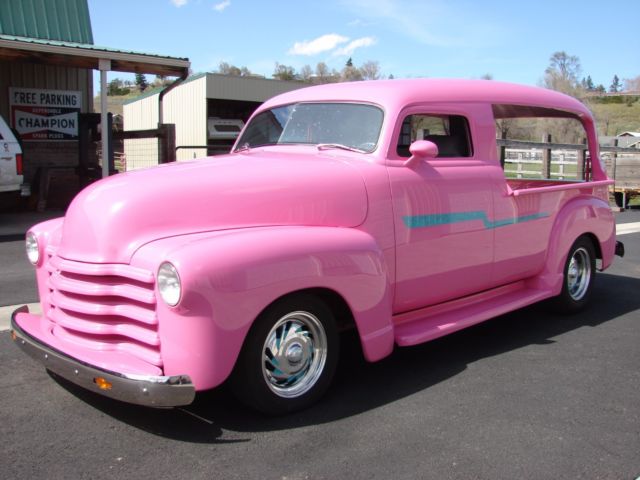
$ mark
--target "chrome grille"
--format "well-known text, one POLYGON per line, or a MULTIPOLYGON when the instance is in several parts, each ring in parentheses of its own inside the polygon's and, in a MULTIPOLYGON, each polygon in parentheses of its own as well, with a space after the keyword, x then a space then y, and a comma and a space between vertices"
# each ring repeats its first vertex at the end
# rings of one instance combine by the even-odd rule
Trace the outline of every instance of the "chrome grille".
POLYGON ((154 285, 154 275, 150 272, 123 264, 89 264, 62 259, 48 251, 46 268, 48 273, 47 286, 49 290, 47 317, 54 324, 52 333, 62 340, 85 348, 103 351, 117 351, 130 354, 152 365, 162 367, 154 285))

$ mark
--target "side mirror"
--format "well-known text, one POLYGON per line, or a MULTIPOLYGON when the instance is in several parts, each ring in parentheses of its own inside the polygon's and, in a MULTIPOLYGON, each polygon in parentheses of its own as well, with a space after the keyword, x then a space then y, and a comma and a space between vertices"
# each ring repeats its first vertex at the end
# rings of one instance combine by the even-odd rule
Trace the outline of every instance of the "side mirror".
POLYGON ((430 141, 426 140, 417 140, 410 145, 409 150, 412 156, 404 162, 404 166, 411 167, 423 160, 437 157, 439 152, 436 144, 430 141))

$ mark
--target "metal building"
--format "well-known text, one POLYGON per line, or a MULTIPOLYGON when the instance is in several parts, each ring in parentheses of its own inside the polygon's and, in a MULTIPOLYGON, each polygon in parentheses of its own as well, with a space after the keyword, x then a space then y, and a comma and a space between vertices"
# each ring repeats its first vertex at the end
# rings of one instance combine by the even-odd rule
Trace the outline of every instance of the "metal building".
MULTIPOLYGON (((18 139, 22 142, 24 182, 31 185, 32 196, 21 203, 18 199, 2 197, 1 208, 16 200, 13 209, 43 207, 47 200, 51 200, 47 206, 64 207, 83 185, 99 176, 108 174, 107 162, 103 162, 102 170, 89 177, 87 165, 99 161, 94 142, 83 142, 84 120, 91 120, 95 135, 98 123, 106 124, 106 75, 108 71, 135 72, 155 74, 186 79, 190 63, 185 59, 118 50, 94 45, 87 0, 0 0, 0 113, 17 132, 18 139), (93 70, 100 70, 103 111, 96 120, 93 110, 93 70), (49 186, 57 187, 50 191, 49 186)), ((108 136, 100 138, 102 159, 108 151, 108 136)))
MULTIPOLYGON (((185 160, 228 152, 241 127, 260 104, 278 94, 305 87, 304 83, 283 81, 254 77, 229 76, 209 73, 205 73, 192 76, 161 96, 160 92, 150 92, 128 102, 123 107, 124 131, 152 129, 160 123, 175 124, 176 140, 176 156, 178 160, 185 160)), ((156 140, 139 139, 125 141, 124 151, 128 170, 156 165, 158 162, 156 140)))

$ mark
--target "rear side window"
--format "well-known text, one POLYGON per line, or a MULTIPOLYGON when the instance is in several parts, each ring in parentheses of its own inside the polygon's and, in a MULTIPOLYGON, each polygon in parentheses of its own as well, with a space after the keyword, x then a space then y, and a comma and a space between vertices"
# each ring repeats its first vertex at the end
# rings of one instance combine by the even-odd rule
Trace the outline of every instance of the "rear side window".
POLYGON ((539 107, 497 104, 492 106, 495 120, 498 155, 504 170, 505 177, 509 179, 527 179, 573 181, 585 179, 585 165, 588 161, 589 155, 586 139, 587 134, 583 125, 577 117, 567 112, 539 107))
POLYGON ((455 115, 415 114, 406 116, 403 121, 397 147, 397 154, 401 157, 410 157, 409 146, 417 140, 428 140, 438 145, 438 158, 471 157, 473 153, 469 127, 467 119, 463 116, 455 115))

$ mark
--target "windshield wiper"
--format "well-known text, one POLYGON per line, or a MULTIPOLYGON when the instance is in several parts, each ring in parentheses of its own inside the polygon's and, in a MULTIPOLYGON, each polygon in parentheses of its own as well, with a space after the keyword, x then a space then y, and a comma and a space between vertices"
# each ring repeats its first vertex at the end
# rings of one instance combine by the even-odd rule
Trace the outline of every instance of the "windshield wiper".
POLYGON ((318 150, 337 149, 360 153, 367 153, 366 151, 353 147, 347 146, 342 144, 334 143, 321 143, 316 145, 318 150))

